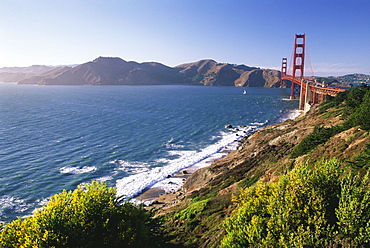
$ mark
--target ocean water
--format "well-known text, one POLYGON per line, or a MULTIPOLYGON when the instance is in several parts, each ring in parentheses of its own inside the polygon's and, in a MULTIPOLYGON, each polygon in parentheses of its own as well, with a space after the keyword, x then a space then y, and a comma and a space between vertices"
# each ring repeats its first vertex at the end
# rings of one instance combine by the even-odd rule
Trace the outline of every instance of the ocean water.
POLYGON ((283 121, 296 115, 297 101, 283 101, 289 94, 289 89, 247 88, 247 94, 242 94, 244 89, 236 87, 170 86, 32 86, 0 83, 0 221, 8 221, 31 214, 34 209, 43 205, 51 195, 61 192, 63 189, 72 190, 79 184, 97 180, 106 182, 110 186, 117 186, 117 194, 132 197, 155 184, 160 186, 163 179, 179 170, 196 165, 203 166, 205 159, 221 157, 219 151, 226 147, 236 148, 236 140, 247 133, 264 125, 283 121), (229 124, 239 127, 239 131, 224 128, 229 124))

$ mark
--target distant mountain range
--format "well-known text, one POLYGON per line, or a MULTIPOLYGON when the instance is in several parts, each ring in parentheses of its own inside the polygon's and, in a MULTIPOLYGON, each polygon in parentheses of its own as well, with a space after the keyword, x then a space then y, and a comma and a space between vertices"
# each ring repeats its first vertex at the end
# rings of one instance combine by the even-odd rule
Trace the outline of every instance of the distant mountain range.
MULTIPOLYGON (((36 65, 28 67, 16 67, 0 68, 0 82, 16 82, 20 84, 53 85, 169 85, 173 84, 188 85, 227 86, 256 87, 279 87, 279 81, 280 71, 269 69, 262 69, 255 67, 225 63, 219 63, 213 60, 202 60, 197 62, 182 64, 175 67, 169 67, 157 62, 147 62, 141 63, 130 61, 126 61, 120 58, 110 57, 100 57, 92 61, 75 66, 50 66, 36 65)), ((324 81, 336 81, 341 83, 370 82, 370 76, 362 74, 353 74, 339 77, 329 77, 324 81)))
POLYGON ((53 67, 40 65, 32 65, 34 66, 24 67, 10 67, 0 68, 0 82, 19 82, 19 81, 45 72, 55 67, 53 67))
POLYGON ((279 71, 254 67, 224 63, 219 63, 213 60, 202 60, 197 62, 184 64, 173 67, 169 67, 159 63, 153 62, 140 63, 131 61, 125 61, 120 58, 104 57, 100 57, 92 61, 74 67, 62 66, 58 67, 40 66, 0 68, 0 82, 16 82, 20 84, 53 85, 167 85, 173 84, 190 85, 229 86, 271 87, 277 87, 279 80, 279 71))
POLYGON ((341 83, 356 84, 365 83, 370 84, 370 75, 362 74, 348 74, 348 75, 333 77, 333 76, 328 78, 333 79, 335 79, 341 83))

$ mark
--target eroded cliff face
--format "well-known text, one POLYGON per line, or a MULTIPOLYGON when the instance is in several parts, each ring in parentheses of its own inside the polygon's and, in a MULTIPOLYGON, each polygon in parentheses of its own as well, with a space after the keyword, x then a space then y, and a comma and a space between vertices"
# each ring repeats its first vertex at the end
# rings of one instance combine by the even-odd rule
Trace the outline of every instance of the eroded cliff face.
POLYGON ((283 123, 267 126, 242 140, 237 151, 233 151, 223 158, 215 161, 211 166, 196 171, 188 178, 181 191, 174 194, 172 200, 158 210, 158 214, 167 216, 169 230, 178 237, 173 242, 183 243, 187 240, 197 238, 191 247, 215 247, 224 234, 221 223, 231 212, 235 208, 231 200, 233 195, 238 194, 239 188, 249 187, 258 181, 270 182, 278 180, 279 175, 285 174, 296 165, 307 161, 311 163, 324 159, 337 158, 348 162, 361 153, 370 141, 370 137, 367 132, 357 127, 348 129, 333 136, 326 142, 318 146, 308 154, 295 158, 291 157, 292 149, 314 130, 315 126, 332 127, 342 123, 340 115, 330 112, 323 112, 317 108, 312 108, 310 112, 294 120, 288 120, 283 123), (203 210, 193 216, 197 223, 190 231, 184 232, 187 226, 193 222, 189 219, 180 219, 176 217, 198 202, 206 202, 203 210))

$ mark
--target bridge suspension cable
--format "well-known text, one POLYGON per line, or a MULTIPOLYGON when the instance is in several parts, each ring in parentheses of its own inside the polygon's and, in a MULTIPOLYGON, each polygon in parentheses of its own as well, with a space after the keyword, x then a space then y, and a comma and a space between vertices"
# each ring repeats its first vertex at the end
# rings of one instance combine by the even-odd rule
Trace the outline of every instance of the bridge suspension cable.
MULTIPOLYGON (((315 78, 314 73, 310 57, 310 55, 307 42, 306 43, 306 47, 307 61, 309 65, 310 69, 311 74, 312 73, 310 77, 314 78, 314 76, 315 78)), ((309 75, 306 75, 307 78, 309 75)))
POLYGON ((294 50, 293 48, 292 58, 290 62, 292 70, 291 72, 288 72, 287 63, 287 59, 283 58, 282 62, 282 66, 280 82, 280 87, 287 87, 286 81, 291 81, 291 92, 290 99, 299 99, 299 108, 306 111, 313 104, 324 102, 326 94, 327 95, 335 96, 339 92, 345 91, 345 89, 333 87, 326 87, 319 85, 315 82, 311 61, 308 52, 309 65, 312 73, 312 77, 304 77, 305 65, 305 55, 307 47, 306 44, 306 34, 296 34, 294 41, 294 50))

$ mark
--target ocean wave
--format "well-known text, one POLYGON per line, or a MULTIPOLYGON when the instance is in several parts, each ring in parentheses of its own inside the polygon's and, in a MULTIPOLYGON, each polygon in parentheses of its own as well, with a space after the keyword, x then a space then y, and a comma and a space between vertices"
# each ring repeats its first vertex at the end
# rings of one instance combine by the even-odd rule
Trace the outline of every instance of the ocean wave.
POLYGON ((256 126, 262 126, 268 123, 268 120, 264 121, 266 122, 255 122, 251 123, 251 125, 256 126))
POLYGON ((290 110, 283 112, 282 113, 277 119, 277 123, 283 122, 290 119, 294 119, 298 117, 298 116, 302 114, 302 110, 296 109, 292 110, 290 110))
POLYGON ((0 217, 4 218, 5 217, 6 217, 8 212, 15 213, 23 213, 27 211, 32 205, 25 202, 24 200, 7 195, 3 195, 5 196, 0 197, 0 217))
POLYGON ((93 166, 74 167, 69 166, 66 166, 59 169, 60 173, 69 174, 79 174, 92 172, 97 170, 97 167, 93 166))
POLYGON ((160 159, 155 159, 154 162, 158 164, 165 164, 171 161, 170 159, 166 158, 158 158, 160 159))
POLYGON ((117 170, 126 172, 130 174, 135 174, 145 172, 149 170, 148 167, 150 166, 149 164, 144 162, 130 161, 121 160, 117 159, 119 160, 115 160, 108 162, 111 164, 115 165, 117 170))
MULTIPOLYGON (((185 158, 191 156, 196 153, 196 151, 188 150, 169 150, 171 151, 167 151, 167 155, 168 154, 171 156, 180 156, 185 158)), ((170 159, 169 161, 171 161, 170 159)))
POLYGON ((153 185, 153 187, 157 187, 163 189, 165 193, 169 193, 177 191, 183 184, 184 180, 183 178, 171 178, 173 177, 165 179, 161 181, 160 181, 153 185))
POLYGON ((171 148, 176 149, 183 148, 186 146, 179 144, 166 144, 167 149, 168 148, 171 148))
MULTIPOLYGON (((234 132, 221 132, 221 139, 217 142, 199 151, 189 151, 177 150, 167 151, 171 155, 176 155, 180 157, 169 161, 166 166, 153 168, 147 171, 116 180, 117 194, 119 196, 124 196, 128 199, 133 197, 150 187, 157 184, 183 169, 193 166, 201 167, 207 166, 212 162, 207 159, 216 159, 225 155, 218 152, 227 147, 232 150, 237 148, 237 141, 241 138, 257 128, 259 126, 247 126, 241 127, 239 126, 234 129, 234 132)), ((171 187, 179 188, 182 184, 173 184, 171 187)), ((168 182, 161 185, 168 185, 168 182)))
POLYGON ((96 181, 104 182, 108 181, 113 180, 113 177, 111 176, 102 176, 104 177, 97 178, 96 181))
POLYGON ((165 143, 166 148, 170 148, 175 149, 183 148, 186 147, 182 144, 180 144, 174 143, 174 139, 172 136, 171 139, 165 143))

